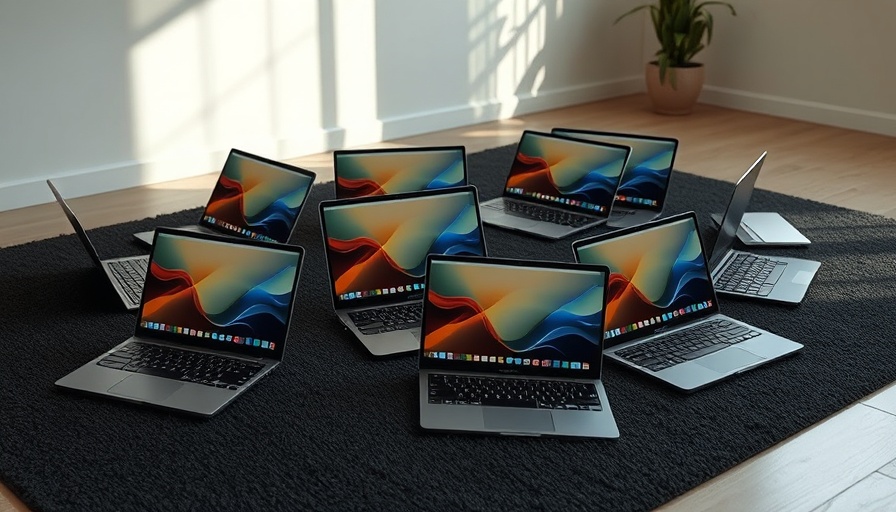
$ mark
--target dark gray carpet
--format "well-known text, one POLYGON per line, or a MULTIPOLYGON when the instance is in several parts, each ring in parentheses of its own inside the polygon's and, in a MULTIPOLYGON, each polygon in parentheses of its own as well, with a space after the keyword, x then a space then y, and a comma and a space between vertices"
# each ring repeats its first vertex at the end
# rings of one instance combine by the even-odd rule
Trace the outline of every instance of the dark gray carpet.
MULTIPOLYGON (((806 344, 803 353, 690 395, 679 394, 614 365, 605 365, 605 383, 622 434, 619 441, 504 438, 429 434, 419 431, 414 356, 373 361, 338 325, 330 310, 317 208, 318 201, 332 197, 332 184, 316 185, 292 240, 308 249, 298 304, 283 366, 215 418, 204 421, 100 399, 63 394, 52 387, 56 379, 129 336, 135 316, 123 311, 73 235, 0 250, 0 355, 0 477, 28 506, 42 510, 374 509, 479 510, 642 510, 656 507, 896 379, 893 312, 896 305, 896 221, 757 189, 750 210, 781 212, 814 242, 809 248, 773 251, 824 262, 804 303, 796 308, 736 300, 721 300, 723 312, 806 344)), ((709 214, 723 210, 733 185, 678 172, 674 178, 667 213, 696 209, 710 244, 709 214)), ((487 243, 493 256, 572 260, 570 241, 546 242, 487 227, 487 243)), ((188 224, 199 215, 197 210, 91 231, 103 258, 142 251, 130 242, 130 233, 162 224, 188 224)), ((484 200, 498 195, 514 148, 504 147, 469 156, 472 180, 484 200)), ((763 173, 776 172, 772 154, 763 173)), ((732 179, 744 169, 730 169, 732 179)))

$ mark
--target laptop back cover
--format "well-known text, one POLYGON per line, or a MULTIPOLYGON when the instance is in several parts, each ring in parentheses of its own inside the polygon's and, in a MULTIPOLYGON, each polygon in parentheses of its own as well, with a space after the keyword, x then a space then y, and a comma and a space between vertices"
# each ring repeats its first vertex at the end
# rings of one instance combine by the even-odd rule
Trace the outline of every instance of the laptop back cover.
POLYGON ((438 189, 466 185, 468 181, 465 150, 465 146, 435 146, 426 147, 350 150, 338 150, 334 152, 335 191, 338 199, 438 189))
POLYGON ((257 156, 237 149, 232 149, 227 159, 202 216, 199 224, 221 232, 247 238, 287 243, 307 199, 311 187, 316 176, 314 172, 284 163, 257 156))

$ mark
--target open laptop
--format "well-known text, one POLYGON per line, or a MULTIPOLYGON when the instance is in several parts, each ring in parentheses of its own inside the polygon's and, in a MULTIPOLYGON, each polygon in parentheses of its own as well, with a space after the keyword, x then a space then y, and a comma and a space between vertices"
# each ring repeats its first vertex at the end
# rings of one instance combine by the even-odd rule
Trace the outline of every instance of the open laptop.
POLYGON ((802 301, 812 280, 820 267, 820 262, 811 260, 785 257, 760 255, 733 249, 736 233, 748 206, 757 178, 768 152, 764 152, 738 180, 722 219, 717 238, 709 259, 713 282, 718 293, 795 304, 802 301))
POLYGON ((617 228, 635 225, 652 220, 660 216, 665 205, 673 170, 674 161, 679 141, 673 138, 645 135, 616 133, 563 128, 554 128, 551 133, 567 136, 630 146, 632 151, 622 177, 607 226, 617 228))
POLYGON ((361 342, 372 355, 379 356, 417 351, 419 342, 419 330, 426 258, 429 253, 486 255, 486 247, 479 215, 477 193, 473 186, 328 201, 320 202, 320 219, 325 249, 332 301, 337 317, 361 342))
POLYGON ((214 415, 276 367, 283 357, 304 251, 296 246, 160 228, 156 232, 150 264, 133 336, 57 381, 58 387, 207 416, 214 415))
POLYGON ((435 146, 431 147, 418 147, 375 149, 341 150, 334 151, 335 197, 339 199, 436 189, 466 185, 468 181, 464 146, 435 146))
POLYGON ((420 425, 425 429, 515 435, 547 435, 616 438, 620 435, 601 379, 603 338, 608 272, 606 266, 551 262, 432 255, 428 261, 419 364, 420 425))
POLYGON ((145 255, 138 256, 101 259, 95 247, 90 240, 84 228, 51 180, 45 180, 85 249, 97 267, 101 269, 127 309, 134 310, 138 308, 148 264, 149 257, 145 255))
POLYGON ((527 130, 522 133, 505 185, 502 196, 482 203, 481 207, 483 223, 548 238, 557 239, 605 223, 609 217, 621 176, 631 152, 631 147, 570 138, 527 130))
MULTIPOLYGON (((284 243, 288 241, 308 196, 309 191, 316 176, 315 172, 255 155, 233 148, 226 161, 206 207, 196 225, 180 226, 183 229, 284 243)), ((153 235, 152 230, 134 234, 135 239, 147 245, 152 243, 153 235)))
POLYGON ((728 377, 800 350, 803 345, 721 314, 700 237, 695 213, 688 212, 655 221, 576 241, 571 245, 577 262, 607 265, 610 270, 604 352, 607 357, 686 391, 693 391, 728 377))

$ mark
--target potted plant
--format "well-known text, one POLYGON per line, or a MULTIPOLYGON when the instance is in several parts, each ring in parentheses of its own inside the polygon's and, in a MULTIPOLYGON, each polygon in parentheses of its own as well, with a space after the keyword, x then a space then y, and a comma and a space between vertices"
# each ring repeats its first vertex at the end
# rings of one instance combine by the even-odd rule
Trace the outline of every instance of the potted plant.
POLYGON ((646 81, 648 94, 656 112, 667 114, 686 114, 691 112, 703 86, 704 76, 704 66, 691 60, 711 42, 713 27, 713 18, 707 7, 713 5, 727 6, 732 15, 736 15, 734 7, 729 3, 720 1, 672 0, 659 0, 655 3, 638 6, 623 14, 613 24, 634 13, 645 9, 649 10, 655 33, 661 48, 656 52, 656 60, 648 63, 646 67, 646 81))

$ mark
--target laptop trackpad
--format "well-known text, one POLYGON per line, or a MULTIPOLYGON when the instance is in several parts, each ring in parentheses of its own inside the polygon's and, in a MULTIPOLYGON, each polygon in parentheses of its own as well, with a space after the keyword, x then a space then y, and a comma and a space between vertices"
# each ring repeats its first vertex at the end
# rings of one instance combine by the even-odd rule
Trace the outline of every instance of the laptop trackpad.
POLYGON ((728 348, 702 357, 695 361, 698 364, 723 374, 727 374, 733 371, 748 367, 763 360, 763 358, 747 351, 734 347, 728 348))
POLYGON ((119 395, 130 398, 153 403, 158 403, 163 401, 183 386, 182 382, 150 376, 138 375, 132 375, 113 386, 108 391, 109 393, 119 395))
POLYGON ((486 429, 504 432, 553 432, 554 428, 552 416, 550 410, 504 408, 504 407, 493 408, 485 407, 482 412, 486 429))

